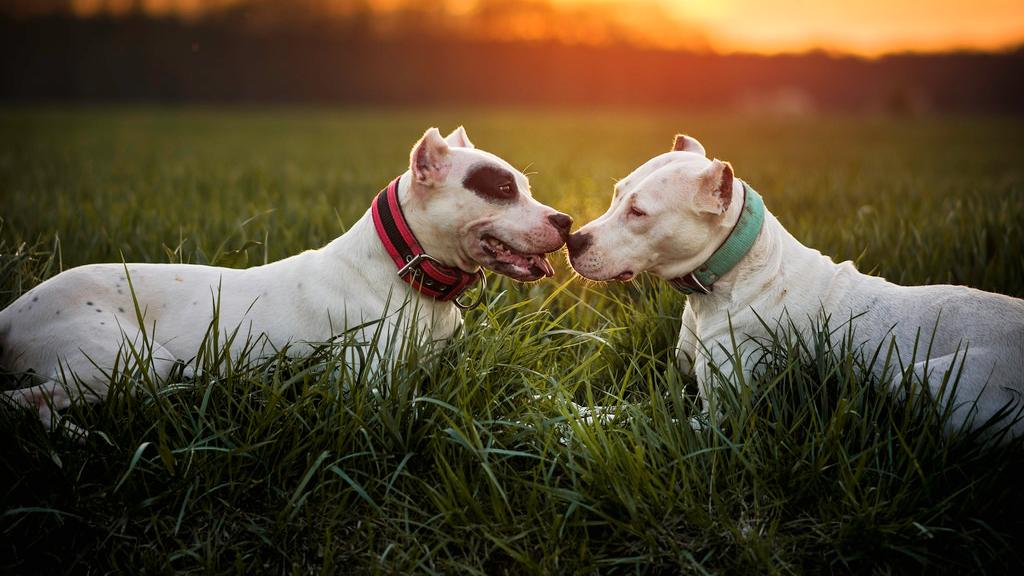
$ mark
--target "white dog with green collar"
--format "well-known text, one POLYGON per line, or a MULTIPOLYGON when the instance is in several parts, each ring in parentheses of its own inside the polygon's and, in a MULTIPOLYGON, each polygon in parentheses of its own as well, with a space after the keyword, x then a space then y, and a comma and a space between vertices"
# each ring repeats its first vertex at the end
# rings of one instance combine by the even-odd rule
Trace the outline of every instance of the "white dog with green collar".
MULTIPOLYGON (((1005 409, 1018 413, 1024 402, 1024 300, 961 286, 941 285, 903 287, 857 271, 850 261, 839 263, 794 239, 764 206, 756 192, 734 176, 730 164, 707 158, 702 144, 690 137, 677 135, 672 151, 652 158, 616 185, 611 207, 604 215, 580 228, 567 242, 572 267, 584 277, 595 280, 629 280, 645 270, 665 279, 688 295, 676 357, 681 370, 696 377, 706 411, 712 366, 734 381, 734 343, 768 335, 769 327, 793 325, 806 337, 823 316, 835 325, 851 321, 855 346, 866 353, 894 344, 898 361, 920 381, 927 381, 933 396, 953 403, 949 427, 977 427, 1005 409), (955 393, 941 387, 944 373, 960 374, 955 393)), ((1024 421, 1017 419, 1010 430, 1013 436, 1024 434, 1024 421)), ((875 374, 896 383, 902 380, 901 373, 875 374)), ((741 362, 747 377, 754 362, 741 362)), ((839 329, 837 339, 847 334, 839 329)))

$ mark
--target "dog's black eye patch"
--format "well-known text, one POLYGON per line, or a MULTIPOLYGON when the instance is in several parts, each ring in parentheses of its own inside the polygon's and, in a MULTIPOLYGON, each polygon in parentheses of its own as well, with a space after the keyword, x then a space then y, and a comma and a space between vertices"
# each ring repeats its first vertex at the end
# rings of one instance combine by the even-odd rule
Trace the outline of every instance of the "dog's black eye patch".
POLYGON ((488 200, 504 202, 514 200, 519 193, 515 179, 512 173, 506 169, 491 165, 479 165, 471 168, 463 181, 463 186, 467 189, 488 200))

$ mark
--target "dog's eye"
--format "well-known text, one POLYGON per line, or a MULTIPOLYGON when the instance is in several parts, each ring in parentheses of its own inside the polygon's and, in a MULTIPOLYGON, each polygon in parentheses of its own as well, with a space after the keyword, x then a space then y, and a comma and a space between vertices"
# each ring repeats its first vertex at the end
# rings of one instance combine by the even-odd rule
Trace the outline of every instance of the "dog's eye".
POLYGON ((519 192, 514 174, 510 170, 488 164, 471 167, 463 181, 463 186, 468 190, 489 201, 507 203, 515 201, 519 192))
POLYGON ((630 208, 629 213, 630 216, 641 217, 646 216, 646 212, 643 211, 634 206, 630 208))

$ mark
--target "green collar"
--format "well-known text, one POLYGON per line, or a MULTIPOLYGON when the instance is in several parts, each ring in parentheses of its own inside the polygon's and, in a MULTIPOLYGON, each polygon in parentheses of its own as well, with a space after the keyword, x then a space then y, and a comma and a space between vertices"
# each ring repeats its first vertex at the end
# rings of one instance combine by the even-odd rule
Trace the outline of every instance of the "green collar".
POLYGON ((697 269, 685 275, 667 280, 673 287, 685 294, 707 294, 711 292, 714 282, 737 265, 750 250, 759 234, 763 224, 765 213, 764 201, 759 194, 745 182, 741 181, 744 192, 744 204, 740 215, 732 231, 719 248, 697 269))

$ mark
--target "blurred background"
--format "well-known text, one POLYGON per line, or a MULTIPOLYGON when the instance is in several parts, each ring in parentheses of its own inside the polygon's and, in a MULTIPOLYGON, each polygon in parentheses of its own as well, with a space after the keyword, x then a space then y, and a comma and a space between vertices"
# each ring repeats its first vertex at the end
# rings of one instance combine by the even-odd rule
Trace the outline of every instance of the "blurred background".
POLYGON ((1018 0, 868 0, 833 2, 724 0, 2 0, 0 8, 0 97, 4 101, 106 101, 326 104, 621 106, 797 115, 838 111, 921 115, 947 112, 1024 113, 1024 4, 1018 0))

